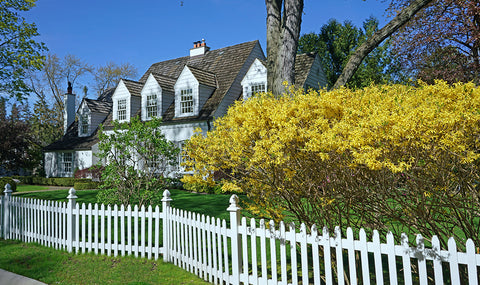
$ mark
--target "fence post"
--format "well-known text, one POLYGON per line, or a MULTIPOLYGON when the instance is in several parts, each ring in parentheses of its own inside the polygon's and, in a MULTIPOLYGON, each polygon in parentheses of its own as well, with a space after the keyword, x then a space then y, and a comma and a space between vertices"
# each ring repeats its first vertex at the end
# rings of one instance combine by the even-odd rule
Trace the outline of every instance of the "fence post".
POLYGON ((227 209, 230 213, 231 242, 232 252, 232 268, 233 280, 231 280, 231 284, 240 284, 240 275, 242 268, 242 258, 241 251, 242 253, 241 244, 241 238, 239 232, 239 227, 241 219, 241 215, 240 210, 242 209, 238 204, 238 195, 233 194, 229 201, 230 205, 227 209))
POLYGON ((74 194, 76 194, 76 190, 72 187, 69 191, 69 195, 67 197, 68 201, 67 210, 67 250, 68 252, 72 252, 73 244, 75 237, 75 218, 73 213, 76 206, 76 200, 78 197, 74 194))
POLYGON ((12 192, 11 185, 7 183, 5 186, 4 195, 4 206, 3 213, 4 211, 3 231, 3 238, 5 239, 9 239, 10 237, 10 222, 9 224, 10 216, 10 205, 9 205, 11 197, 12 192))
POLYGON ((169 191, 166 189, 163 193, 162 203, 163 231, 163 260, 166 262, 170 262, 170 257, 169 253, 170 249, 170 241, 169 237, 170 235, 168 226, 169 224, 169 218, 168 214, 170 209, 170 203, 172 200, 170 196, 171 195, 169 191))

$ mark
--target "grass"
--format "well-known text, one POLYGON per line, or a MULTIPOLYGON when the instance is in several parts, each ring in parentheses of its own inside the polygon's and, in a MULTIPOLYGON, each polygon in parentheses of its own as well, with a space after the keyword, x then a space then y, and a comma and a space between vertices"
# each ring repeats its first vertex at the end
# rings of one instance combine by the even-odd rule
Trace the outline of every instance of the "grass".
MULTIPOLYGON (((215 194, 215 195, 196 193, 180 190, 172 189, 170 191, 172 200, 171 205, 172 207, 222 219, 229 219, 229 212, 226 210, 229 206, 229 200, 231 195, 224 194, 226 195, 215 194)), ((66 197, 68 196, 68 190, 55 190, 53 191, 27 193, 19 193, 14 196, 17 196, 27 198, 32 198, 57 201, 67 201, 66 197)), ((80 190, 75 193, 78 197, 76 201, 78 203, 96 203, 97 201, 96 196, 99 190, 80 190)), ((244 199, 244 196, 240 196, 240 199, 244 199)))
POLYGON ((32 185, 18 184, 16 190, 18 192, 35 191, 37 191, 46 190, 50 188, 46 186, 35 185, 32 185))
POLYGON ((148 260, 144 258, 126 257, 112 257, 90 254, 75 254, 49 248, 35 244, 28 244, 17 241, 7 240, 0 240, 0 268, 38 280, 48 284, 207 284, 203 280, 188 272, 172 264, 165 263, 161 260, 148 260))

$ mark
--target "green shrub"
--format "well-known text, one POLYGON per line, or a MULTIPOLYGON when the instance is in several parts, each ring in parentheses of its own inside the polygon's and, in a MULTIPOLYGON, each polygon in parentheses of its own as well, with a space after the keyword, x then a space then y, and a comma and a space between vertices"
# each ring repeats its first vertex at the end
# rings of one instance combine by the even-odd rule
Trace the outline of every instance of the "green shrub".
POLYGON ((74 187, 75 190, 95 189, 98 189, 101 183, 93 181, 88 181, 90 182, 75 182, 73 187, 74 187))
POLYGON ((183 188, 188 191, 200 193, 215 194, 223 194, 222 189, 222 185, 221 185, 217 183, 216 184, 212 186, 207 184, 197 183, 183 183, 183 188))
POLYGON ((5 186, 6 184, 10 184, 12 191, 15 192, 16 190, 16 184, 12 177, 1 177, 0 180, 0 193, 1 191, 2 195, 5 190, 5 186))

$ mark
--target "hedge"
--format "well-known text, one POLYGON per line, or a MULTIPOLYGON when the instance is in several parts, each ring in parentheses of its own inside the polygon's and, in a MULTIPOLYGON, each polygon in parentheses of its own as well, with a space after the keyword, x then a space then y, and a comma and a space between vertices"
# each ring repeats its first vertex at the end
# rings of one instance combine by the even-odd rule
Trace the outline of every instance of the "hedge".
POLYGON ((5 191, 5 186, 6 184, 10 184, 12 191, 15 192, 16 190, 16 184, 12 177, 1 177, 0 180, 0 191, 3 195, 4 189, 5 191))

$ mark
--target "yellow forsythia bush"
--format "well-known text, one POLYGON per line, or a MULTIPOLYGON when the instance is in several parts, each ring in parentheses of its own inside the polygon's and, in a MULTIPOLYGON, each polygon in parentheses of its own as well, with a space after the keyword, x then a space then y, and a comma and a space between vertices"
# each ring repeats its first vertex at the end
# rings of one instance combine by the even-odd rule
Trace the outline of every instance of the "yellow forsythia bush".
POLYGON ((229 179, 225 187, 243 191, 252 199, 249 210, 261 216, 327 226, 331 231, 336 226, 373 228, 383 231, 421 233, 425 236, 438 235, 447 238, 454 234, 458 239, 472 238, 480 245, 478 223, 479 195, 477 190, 480 135, 480 91, 473 83, 449 85, 442 81, 430 86, 420 82, 415 86, 396 85, 374 86, 354 91, 347 89, 305 92, 292 88, 282 97, 276 98, 269 94, 258 95, 243 102, 238 102, 230 108, 227 115, 216 120, 213 130, 206 135, 198 134, 191 139, 186 149, 191 160, 187 164, 195 171, 193 176, 184 177, 184 181, 213 183, 213 173, 220 173, 229 179))

